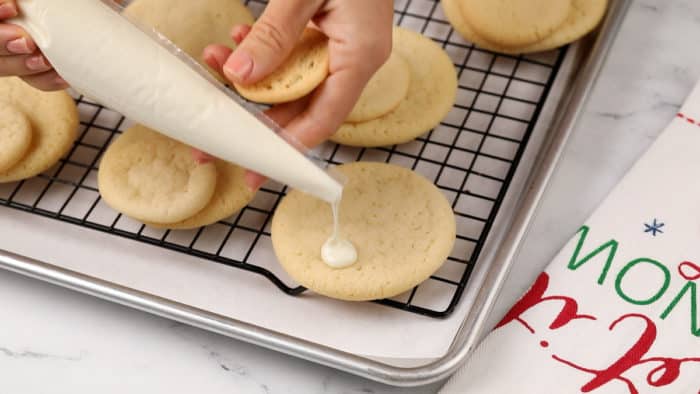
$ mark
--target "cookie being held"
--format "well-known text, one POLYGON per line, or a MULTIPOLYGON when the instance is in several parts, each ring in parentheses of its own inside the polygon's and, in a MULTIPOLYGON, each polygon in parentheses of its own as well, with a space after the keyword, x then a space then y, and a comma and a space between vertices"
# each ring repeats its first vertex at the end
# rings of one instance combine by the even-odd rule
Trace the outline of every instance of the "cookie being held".
POLYGON ((274 251, 283 267, 296 281, 319 294, 343 300, 360 301, 387 298, 403 293, 429 278, 445 261, 452 251, 456 236, 456 222, 451 206, 435 185, 411 170, 393 165, 381 163, 359 162, 340 166, 336 169, 348 178, 340 206, 340 228, 342 235, 355 245, 359 258, 353 265, 340 269, 330 267, 321 259, 321 248, 332 233, 333 221, 330 204, 298 191, 292 191, 282 200, 273 217, 271 233, 274 251))
POLYGON ((236 89, 240 95, 251 101, 264 104, 275 104, 293 101, 306 96, 319 86, 328 77, 330 60, 328 45, 328 38, 318 30, 307 28, 303 33, 295 48, 280 67, 264 79, 252 85, 245 85, 235 84, 236 89))

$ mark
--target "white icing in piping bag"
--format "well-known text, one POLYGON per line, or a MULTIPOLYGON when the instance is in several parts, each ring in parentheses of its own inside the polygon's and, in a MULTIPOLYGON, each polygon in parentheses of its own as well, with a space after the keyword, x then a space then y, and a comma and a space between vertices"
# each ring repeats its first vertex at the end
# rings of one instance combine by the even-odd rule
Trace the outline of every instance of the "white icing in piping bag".
POLYGON ((342 195, 342 186, 326 172, 277 135, 275 126, 258 111, 244 108, 243 103, 212 78, 195 62, 174 48, 168 46, 121 15, 114 4, 106 0, 19 0, 21 16, 10 21, 25 28, 60 75, 78 91, 121 113, 130 119, 166 134, 171 137, 227 161, 233 162, 330 202, 336 201, 342 195))

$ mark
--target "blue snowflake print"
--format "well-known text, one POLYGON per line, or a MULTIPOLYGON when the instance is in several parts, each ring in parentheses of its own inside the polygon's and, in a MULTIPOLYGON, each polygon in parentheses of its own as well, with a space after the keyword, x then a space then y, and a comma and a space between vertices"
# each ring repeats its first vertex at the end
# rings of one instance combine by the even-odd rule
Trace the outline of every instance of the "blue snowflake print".
POLYGON ((645 228, 644 232, 646 233, 650 233, 651 235, 655 237, 659 234, 663 234, 664 232, 661 228, 665 226, 665 223, 661 222, 660 222, 655 218, 654 218, 652 223, 650 224, 646 223, 644 224, 645 228))

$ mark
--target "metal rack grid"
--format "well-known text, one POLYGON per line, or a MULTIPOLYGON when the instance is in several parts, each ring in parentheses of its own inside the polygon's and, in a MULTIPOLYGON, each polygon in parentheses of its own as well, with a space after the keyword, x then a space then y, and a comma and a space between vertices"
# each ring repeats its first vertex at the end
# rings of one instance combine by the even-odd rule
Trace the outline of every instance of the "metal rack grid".
MULTIPOLYGON (((396 0, 395 5, 395 23, 419 31, 442 45, 452 58, 458 70, 459 86, 457 102, 445 120, 431 132, 409 144, 375 149, 360 149, 327 144, 318 149, 318 154, 330 163, 337 164, 360 160, 382 161, 408 167, 431 179, 452 203, 458 224, 458 235, 453 252, 441 269, 426 282, 400 296, 375 302, 388 306, 432 317, 446 317, 454 310, 467 284, 538 118, 564 58, 566 49, 533 56, 498 55, 475 47, 461 38, 450 26, 436 0, 396 0)), ((269 228, 272 213, 287 189, 273 182, 260 190, 254 201, 235 216, 209 227, 191 231, 164 231, 151 229, 113 211, 101 201, 97 188, 96 177, 101 155, 109 144, 129 124, 122 116, 81 96, 76 98, 81 117, 81 132, 71 151, 56 166, 39 177, 14 184, 0 185, 0 205, 146 243, 259 274, 289 295, 299 295, 306 289, 295 284, 277 264, 272 251, 269 228)), ((258 15, 266 1, 250 0, 246 4, 258 15)))

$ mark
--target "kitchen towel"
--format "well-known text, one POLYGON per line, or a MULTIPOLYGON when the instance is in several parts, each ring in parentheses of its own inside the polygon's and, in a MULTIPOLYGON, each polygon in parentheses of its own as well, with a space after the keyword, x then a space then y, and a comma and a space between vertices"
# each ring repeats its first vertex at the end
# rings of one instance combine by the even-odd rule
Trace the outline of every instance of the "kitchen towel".
POLYGON ((478 348, 468 362, 444 387, 442 394, 493 394, 510 393, 555 394, 584 393, 607 394, 667 393, 671 394, 700 394, 700 317, 698 312, 700 276, 700 83, 667 128, 557 256, 478 348))

